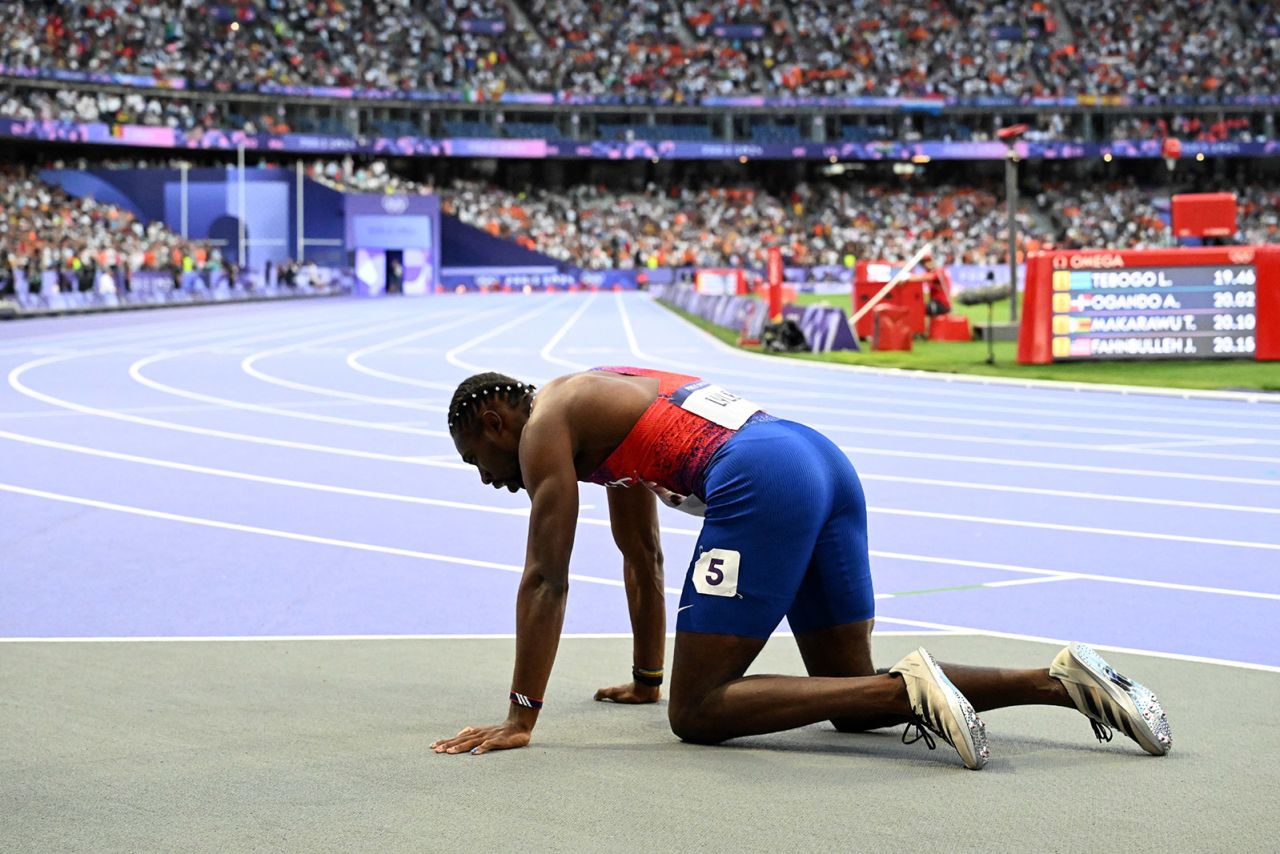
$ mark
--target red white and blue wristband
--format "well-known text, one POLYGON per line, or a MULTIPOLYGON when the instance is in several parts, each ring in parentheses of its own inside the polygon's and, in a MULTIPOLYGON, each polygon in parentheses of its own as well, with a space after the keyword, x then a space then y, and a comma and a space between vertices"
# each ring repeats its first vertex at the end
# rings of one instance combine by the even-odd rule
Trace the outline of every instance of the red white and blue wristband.
POLYGON ((537 710, 542 708, 543 704, 543 700, 534 698, 512 691, 510 694, 510 702, 516 705, 537 710))

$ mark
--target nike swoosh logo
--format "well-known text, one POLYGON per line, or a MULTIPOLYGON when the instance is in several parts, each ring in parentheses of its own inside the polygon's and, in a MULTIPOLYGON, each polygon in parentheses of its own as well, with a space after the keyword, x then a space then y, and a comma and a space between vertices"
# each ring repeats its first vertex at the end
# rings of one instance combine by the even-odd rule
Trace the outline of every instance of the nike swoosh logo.
POLYGON ((694 606, 691 604, 689 605, 681 606, 677 608, 677 613, 679 613, 694 606))

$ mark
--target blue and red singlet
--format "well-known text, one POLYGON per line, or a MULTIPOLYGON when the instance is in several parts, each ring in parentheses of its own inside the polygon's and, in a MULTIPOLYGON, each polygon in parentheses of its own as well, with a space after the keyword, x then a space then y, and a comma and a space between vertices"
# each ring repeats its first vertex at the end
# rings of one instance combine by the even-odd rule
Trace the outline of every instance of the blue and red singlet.
POLYGON ((655 483, 679 495, 695 495, 705 500, 704 487, 706 470, 716 452, 740 429, 748 425, 776 419, 741 398, 694 376, 632 367, 598 367, 591 370, 658 379, 658 395, 624 440, 589 478, 591 482, 612 487, 626 487, 646 482, 655 483))
POLYGON ((630 367, 602 367, 594 370, 659 379, 658 395, 620 444, 588 480, 614 488, 654 483, 680 495, 695 495, 706 503, 704 523, 684 582, 676 630, 767 639, 785 615, 797 634, 867 620, 875 614, 869 563, 865 500, 857 474, 846 455, 825 436, 801 424, 775 418, 749 402, 694 376, 630 367))

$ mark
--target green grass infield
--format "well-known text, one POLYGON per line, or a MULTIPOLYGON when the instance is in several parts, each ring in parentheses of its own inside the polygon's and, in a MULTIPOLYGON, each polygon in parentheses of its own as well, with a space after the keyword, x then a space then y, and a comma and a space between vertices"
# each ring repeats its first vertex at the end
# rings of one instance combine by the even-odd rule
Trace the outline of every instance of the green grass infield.
MULTIPOLYGON (((1041 365, 1021 365, 1016 362, 1016 342, 995 342, 995 364, 987 364, 987 344, 981 341, 961 342, 932 342, 916 338, 911 351, 872 352, 868 351, 841 351, 824 354, 779 354, 779 358, 793 358, 874 367, 1040 380, 1210 390, 1280 391, 1280 362, 1262 362, 1239 360, 1172 361, 1168 360, 1084 362, 1041 365)), ((664 307, 731 346, 737 346, 738 334, 683 311, 664 301, 659 301, 664 307)), ((826 302, 849 310, 848 300, 836 295, 803 294, 797 302, 804 305, 826 302)), ((971 317, 971 323, 986 323, 986 306, 957 306, 958 310, 971 317)), ((995 306, 994 317, 997 322, 1008 319, 1008 302, 995 306)))

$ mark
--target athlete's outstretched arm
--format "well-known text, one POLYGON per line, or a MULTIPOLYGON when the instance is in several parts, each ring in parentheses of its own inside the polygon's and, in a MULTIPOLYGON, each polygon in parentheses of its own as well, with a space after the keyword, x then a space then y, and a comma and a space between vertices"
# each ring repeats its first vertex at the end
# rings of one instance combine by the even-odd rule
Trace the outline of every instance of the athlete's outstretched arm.
MULTIPOLYGON (((611 527, 615 543, 622 554, 625 586, 633 634, 633 667, 647 671, 662 671, 665 651, 665 602, 663 560, 655 495, 646 488, 636 485, 629 488, 607 488, 611 527)), ((662 695, 659 687, 642 684, 634 680, 597 691, 594 699, 626 703, 655 703, 662 695)))
POLYGON ((578 487, 573 462, 572 444, 567 423, 556 423, 562 419, 546 417, 526 426, 520 445, 521 473, 532 504, 525 565, 516 602, 516 657, 508 716, 504 723, 488 727, 466 727, 457 737, 432 744, 436 752, 463 752, 484 753, 490 750, 523 747, 529 743, 553 665, 562 628, 568 589, 569 561, 576 528, 578 508, 578 487))

